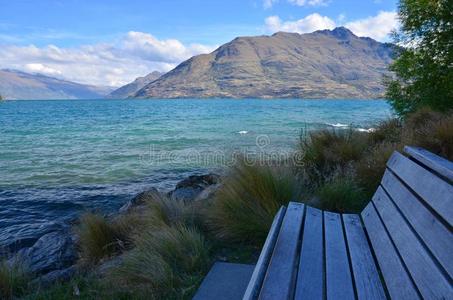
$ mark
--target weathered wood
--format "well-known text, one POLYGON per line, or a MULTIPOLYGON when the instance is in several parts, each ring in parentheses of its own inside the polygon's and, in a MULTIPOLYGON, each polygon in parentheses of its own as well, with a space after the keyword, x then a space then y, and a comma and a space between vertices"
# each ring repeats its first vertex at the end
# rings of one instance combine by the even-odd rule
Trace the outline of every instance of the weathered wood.
POLYGON ((295 279, 298 256, 298 251, 304 212, 304 204, 298 203, 290 202, 286 211, 271 259, 264 280, 261 291, 259 295, 259 299, 288 299, 293 296, 295 285, 295 279))
POLYGON ((295 299, 323 299, 325 294, 324 291, 325 282, 324 284, 324 264, 323 229, 323 216, 322 211, 311 207, 307 207, 302 238, 302 242, 298 273, 296 287, 295 299))
POLYGON ((411 279, 404 267, 403 263, 400 259, 397 252, 380 219, 374 207, 373 203, 370 202, 361 214, 366 230, 370 239, 372 248, 376 256, 381 273, 390 296, 393 299, 400 299, 405 300, 420 299, 411 279))
POLYGON ((380 186, 372 200, 386 227, 411 276, 422 296, 427 299, 451 299, 453 296, 453 290, 448 281, 440 271, 431 257, 419 241, 397 209, 380 186))
POLYGON ((420 147, 416 147, 406 146, 403 150, 414 159, 420 163, 431 169, 452 182, 453 182, 453 162, 436 155, 420 147))
POLYGON ((350 255, 352 270, 358 299, 386 299, 385 294, 374 259, 363 228, 361 222, 359 215, 347 214, 343 214, 343 219, 348 247, 350 255))
POLYGON ((275 216, 268 235, 265 242, 256 265, 242 300, 250 300, 255 299, 258 297, 261 286, 266 273, 267 267, 269 263, 278 235, 282 222, 284 216, 286 211, 286 208, 282 206, 279 210, 275 216))
POLYGON ((354 291, 348 256, 345 242, 340 214, 324 212, 325 238, 326 280, 326 289, 327 299, 355 299, 354 291))
POLYGON ((453 186, 409 159, 397 152, 394 152, 387 164, 388 168, 392 171, 406 184, 430 206, 451 226, 453 225, 453 186))
POLYGON ((450 277, 453 277, 453 237, 451 232, 423 205, 420 202, 401 182, 397 177, 390 172, 386 171, 382 181, 382 185, 408 221, 438 261, 443 267, 450 277))

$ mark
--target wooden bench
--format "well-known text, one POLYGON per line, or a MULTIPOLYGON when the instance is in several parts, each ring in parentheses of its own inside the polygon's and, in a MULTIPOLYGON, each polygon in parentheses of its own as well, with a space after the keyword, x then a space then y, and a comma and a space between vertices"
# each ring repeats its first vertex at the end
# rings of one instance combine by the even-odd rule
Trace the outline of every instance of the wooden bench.
POLYGON ((453 213, 453 163, 420 148, 405 147, 408 157, 396 152, 389 159, 383 179, 372 200, 360 214, 340 214, 322 211, 300 203, 290 202, 287 208, 282 207, 276 215, 245 293, 242 299, 370 299, 453 299, 453 240, 452 235, 453 213))

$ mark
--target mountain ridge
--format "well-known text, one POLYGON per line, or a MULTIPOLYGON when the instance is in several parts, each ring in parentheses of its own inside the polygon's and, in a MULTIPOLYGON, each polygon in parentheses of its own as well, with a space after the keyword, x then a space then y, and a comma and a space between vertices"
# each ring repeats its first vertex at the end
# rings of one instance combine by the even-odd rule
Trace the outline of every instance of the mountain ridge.
POLYGON ((108 95, 107 94, 107 98, 116 99, 124 99, 134 95, 137 92, 142 88, 148 84, 152 82, 162 76, 164 73, 159 72, 157 71, 153 71, 145 76, 136 78, 134 81, 119 88, 113 91, 108 95))
POLYGON ((321 30, 306 34, 279 32, 270 35, 238 37, 219 47, 211 53, 198 55, 190 58, 156 80, 148 84, 137 92, 133 97, 140 98, 252 98, 381 98, 384 93, 382 77, 391 73, 386 69, 393 59, 394 45, 379 42, 367 37, 358 37, 345 27, 338 27, 332 30, 321 30))
POLYGON ((13 100, 34 100, 47 99, 51 100, 62 99, 101 99, 113 89, 111 87, 107 87, 87 85, 53 77, 38 73, 34 74, 12 69, 0 69, 0 93, 4 99, 13 100))

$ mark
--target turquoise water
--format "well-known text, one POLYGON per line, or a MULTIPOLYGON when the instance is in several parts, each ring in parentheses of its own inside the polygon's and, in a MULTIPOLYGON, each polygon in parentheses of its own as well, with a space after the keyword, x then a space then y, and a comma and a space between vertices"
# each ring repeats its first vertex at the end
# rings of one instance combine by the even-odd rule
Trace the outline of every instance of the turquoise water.
POLYGON ((292 152, 302 130, 325 128, 346 128, 350 126, 358 130, 368 130, 378 122, 391 116, 391 112, 385 101, 371 100, 194 100, 126 100, 7 101, 0 103, 0 247, 16 240, 24 241, 54 227, 62 226, 85 209, 114 210, 138 192, 152 186, 168 190, 178 180, 190 174, 218 168, 231 157, 232 153, 264 151, 275 153, 292 152))

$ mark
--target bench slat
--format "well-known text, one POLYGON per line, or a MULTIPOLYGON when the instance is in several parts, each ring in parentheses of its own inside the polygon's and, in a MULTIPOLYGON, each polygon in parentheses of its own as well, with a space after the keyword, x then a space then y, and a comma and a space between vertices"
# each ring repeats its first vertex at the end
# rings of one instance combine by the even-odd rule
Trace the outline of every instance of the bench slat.
POLYGON ((452 182, 453 182, 453 162, 436 155, 420 147, 416 147, 406 146, 404 149, 405 152, 420 163, 433 170, 446 178, 452 182))
POLYGON ((248 300, 257 299, 267 268, 269 262, 276 242, 282 221, 286 211, 286 208, 282 206, 279 210, 275 216, 268 235, 265 242, 258 260, 242 300, 248 300))
POLYGON ((419 200, 401 183, 399 179, 390 172, 386 171, 382 181, 382 185, 387 192, 411 225, 432 253, 447 272, 453 278, 453 239, 452 234, 425 206, 421 204, 419 200))
POLYGON ((302 242, 300 259, 297 279, 295 299, 323 299, 324 295, 324 279, 323 234, 323 218, 322 211, 311 207, 307 207, 302 238, 302 242))
POLYGON ((453 292, 452 288, 448 282, 410 228, 397 209, 385 193, 383 189, 379 187, 372 200, 401 256, 420 292, 424 298, 431 299, 448 299, 453 297, 453 292))
POLYGON ((344 238, 342 224, 340 215, 335 213, 324 212, 325 236, 326 276, 326 281, 327 299, 354 299, 355 297, 346 246, 344 238))
POLYGON ((422 198, 451 226, 453 225, 453 204, 453 186, 448 183, 404 156, 398 152, 394 152, 387 165, 394 173, 422 198))
POLYGON ((371 201, 362 212, 361 216, 364 223, 366 231, 370 239, 372 247, 378 262, 379 267, 386 285, 388 291, 392 299, 400 299, 405 300, 420 299, 411 280, 404 267, 389 236, 388 235, 371 201))
POLYGON ((385 293, 369 246, 359 215, 347 214, 343 214, 343 219, 350 256, 354 280, 357 292, 358 299, 386 299, 385 293))
POLYGON ((298 248, 304 212, 304 205, 299 203, 290 202, 286 211, 271 259, 264 280, 259 299, 287 299, 291 298, 294 292, 295 282, 295 274, 298 258, 298 248))

